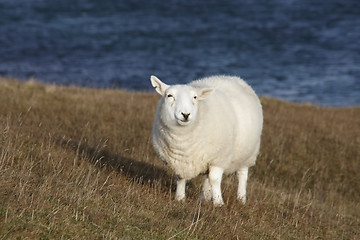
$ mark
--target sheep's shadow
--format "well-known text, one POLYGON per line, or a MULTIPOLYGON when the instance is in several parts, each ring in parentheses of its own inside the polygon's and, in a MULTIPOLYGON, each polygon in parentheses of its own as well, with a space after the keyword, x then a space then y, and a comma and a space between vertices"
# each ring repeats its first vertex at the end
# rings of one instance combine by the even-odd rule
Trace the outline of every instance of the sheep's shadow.
POLYGON ((174 183, 175 179, 175 176, 169 175, 167 171, 154 165, 144 162, 138 161, 134 159, 111 153, 111 152, 98 146, 91 146, 86 143, 81 141, 69 140, 62 139, 57 142, 64 148, 73 150, 76 154, 83 155, 86 159, 97 167, 103 169, 108 169, 116 171, 124 175, 128 178, 134 180, 139 183, 144 184, 156 184, 160 183, 168 192, 168 190, 175 191, 176 187, 174 183))

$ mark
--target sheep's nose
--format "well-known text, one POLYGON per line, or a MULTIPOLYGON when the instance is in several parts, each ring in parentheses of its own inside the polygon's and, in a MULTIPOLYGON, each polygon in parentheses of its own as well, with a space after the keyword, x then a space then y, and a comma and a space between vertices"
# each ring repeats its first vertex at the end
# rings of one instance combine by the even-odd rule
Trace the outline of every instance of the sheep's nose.
POLYGON ((188 120, 188 116, 189 118, 190 113, 185 113, 181 112, 181 113, 185 120, 188 120))

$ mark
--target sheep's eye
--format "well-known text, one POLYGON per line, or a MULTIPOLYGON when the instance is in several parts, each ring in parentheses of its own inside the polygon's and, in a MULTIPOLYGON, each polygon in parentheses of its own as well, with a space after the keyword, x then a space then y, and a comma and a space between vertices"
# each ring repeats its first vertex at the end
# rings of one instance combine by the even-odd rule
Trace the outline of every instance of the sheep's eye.
POLYGON ((195 99, 197 99, 197 96, 192 97, 195 99))
POLYGON ((167 97, 170 98, 174 96, 172 94, 168 94, 167 97))

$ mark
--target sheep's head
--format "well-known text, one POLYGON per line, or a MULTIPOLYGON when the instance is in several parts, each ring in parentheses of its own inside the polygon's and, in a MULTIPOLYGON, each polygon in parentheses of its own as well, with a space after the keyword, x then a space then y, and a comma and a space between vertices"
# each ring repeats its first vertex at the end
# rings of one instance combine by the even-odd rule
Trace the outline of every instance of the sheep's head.
POLYGON ((203 100, 210 95, 215 90, 211 88, 205 88, 199 89, 192 87, 188 85, 176 85, 170 86, 164 83, 155 76, 151 76, 151 81, 152 85, 159 94, 163 97, 162 102, 161 116, 165 123, 169 125, 175 125, 186 126, 192 123, 196 118, 198 111, 198 102, 203 100))

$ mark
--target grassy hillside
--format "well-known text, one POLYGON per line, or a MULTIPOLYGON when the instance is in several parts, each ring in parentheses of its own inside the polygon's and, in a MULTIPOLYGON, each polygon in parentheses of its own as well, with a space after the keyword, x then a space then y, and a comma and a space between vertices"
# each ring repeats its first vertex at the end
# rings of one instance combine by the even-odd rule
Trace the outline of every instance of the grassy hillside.
POLYGON ((187 185, 187 200, 184 204, 173 201, 175 185, 174 177, 155 156, 151 144, 151 128, 158 95, 110 90, 100 90, 62 87, 0 78, 0 239, 30 238, 55 239, 285 239, 360 239, 360 108, 336 109, 294 104, 267 98, 262 99, 265 120, 261 152, 256 165, 250 171, 248 186, 248 202, 245 206, 236 201, 235 176, 226 176, 222 184, 225 207, 213 208, 212 204, 198 201, 202 178, 198 177, 187 185))

